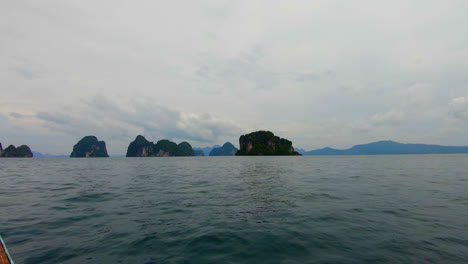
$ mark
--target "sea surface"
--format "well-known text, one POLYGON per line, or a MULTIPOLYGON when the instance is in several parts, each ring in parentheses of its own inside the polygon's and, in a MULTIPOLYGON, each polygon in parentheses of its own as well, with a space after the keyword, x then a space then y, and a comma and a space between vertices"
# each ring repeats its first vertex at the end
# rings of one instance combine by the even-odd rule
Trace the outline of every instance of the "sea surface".
POLYGON ((12 159, 0 159, 0 232, 17 264, 64 263, 330 263, 468 263, 468 154, 446 155, 254 157, 123 158, 79 159, 62 158, 12 159))

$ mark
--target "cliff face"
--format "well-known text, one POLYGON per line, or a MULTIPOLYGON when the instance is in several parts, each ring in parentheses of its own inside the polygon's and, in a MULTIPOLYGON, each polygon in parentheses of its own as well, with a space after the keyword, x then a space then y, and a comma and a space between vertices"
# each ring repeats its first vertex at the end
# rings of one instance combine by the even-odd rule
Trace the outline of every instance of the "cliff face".
POLYGON ((181 156, 194 156, 193 150, 190 144, 186 142, 183 142, 178 145, 175 143, 168 140, 160 140, 155 144, 147 140, 143 136, 139 135, 134 141, 130 143, 129 148, 128 146, 126 157, 158 157, 181 156))
POLYGON ((178 148, 177 144, 168 140, 160 140, 155 144, 156 156, 157 157, 162 157, 177 156, 178 148))
POLYGON ((234 156, 238 150, 236 147, 229 142, 226 142, 223 146, 219 148, 215 148, 210 152, 209 156, 234 156))
POLYGON ((26 145, 22 145, 17 148, 13 145, 9 145, 4 151, 2 148, 0 143, 0 149, 1 157, 10 157, 25 158, 23 157, 29 158, 33 157, 33 155, 31 149, 26 145))
POLYGON ((2 157, 3 149, 1 142, 0 145, 0 157, 2 157))
POLYGON ((126 157, 147 157, 154 156, 154 144, 145 139, 142 135, 138 135, 134 141, 130 143, 128 148, 127 151, 126 157))
POLYGON ((104 141, 98 141, 98 139, 94 136, 87 136, 82 139, 76 144, 74 145, 73 150, 70 156, 71 157, 109 157, 108 153, 107 152, 106 145, 104 141))
POLYGON ((286 139, 275 136, 272 132, 268 131, 256 131, 246 135, 242 135, 239 139, 240 150, 236 152, 236 155, 297 155, 301 155, 297 152, 293 150, 292 142, 286 139))

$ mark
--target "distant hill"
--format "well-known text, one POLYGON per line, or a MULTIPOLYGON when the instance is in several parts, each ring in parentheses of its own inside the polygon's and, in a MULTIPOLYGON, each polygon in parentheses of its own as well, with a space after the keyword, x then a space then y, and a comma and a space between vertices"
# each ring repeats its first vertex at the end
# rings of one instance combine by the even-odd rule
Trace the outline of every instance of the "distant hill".
POLYGON ((202 150, 198 150, 194 149, 193 152, 194 152, 194 156, 205 156, 204 152, 202 150))
POLYGON ((221 147, 217 148, 213 148, 209 154, 209 156, 234 156, 235 154, 238 150, 232 143, 228 142, 227 142, 221 147))
POLYGON ((193 148, 194 151, 202 151, 204 154, 204 156, 209 156, 209 153, 215 148, 219 148, 222 146, 218 145, 215 145, 211 147, 208 146, 203 148, 193 148))
POLYGON ((294 150, 298 152, 298 153, 303 155, 304 153, 305 155, 306 150, 305 150, 301 148, 294 148, 294 150))
POLYGON ((38 152, 34 151, 32 151, 34 159, 35 158, 60 158, 69 157, 69 155, 56 155, 45 153, 38 152))
POLYGON ((111 154, 110 157, 113 158, 119 158, 126 157, 126 155, 122 154, 111 154))
POLYGON ((319 149, 305 152, 304 155, 373 155, 396 154, 439 154, 462 153, 468 153, 468 146, 443 146, 437 145, 415 144, 405 144, 392 141, 380 141, 371 143, 358 145, 351 148, 342 150, 338 149, 328 148, 319 149))

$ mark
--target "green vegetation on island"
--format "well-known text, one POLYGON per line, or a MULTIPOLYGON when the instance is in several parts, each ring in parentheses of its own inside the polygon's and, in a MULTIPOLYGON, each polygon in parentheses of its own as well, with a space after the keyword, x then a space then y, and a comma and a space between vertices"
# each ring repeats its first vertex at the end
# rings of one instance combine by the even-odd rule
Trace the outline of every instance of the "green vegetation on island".
POLYGON ((98 141, 98 139, 94 136, 86 136, 73 146, 73 150, 71 154, 70 153, 70 157, 109 157, 108 152, 107 154, 106 143, 103 141, 98 141))
POLYGON ((194 156, 194 153, 192 147, 189 143, 184 141, 177 145, 176 157, 177 156, 194 156))
POLYGON ((157 157, 180 156, 194 156, 194 152, 191 145, 187 142, 183 142, 177 145, 177 144, 171 141, 167 140, 160 140, 155 144, 145 139, 145 137, 138 135, 134 141, 130 143, 127 152, 126 157, 157 157))
POLYGON ((260 155, 301 155, 295 151, 291 141, 274 135, 271 131, 257 131, 244 135, 239 138, 240 151, 239 149, 236 153, 237 156, 249 155, 253 156, 260 155))
POLYGON ((23 157, 29 158, 33 157, 33 154, 30 148, 26 145, 22 145, 16 148, 14 145, 9 145, 6 149, 5 147, 4 151, 0 142, 0 157, 15 158, 25 158, 23 157))
POLYGON ((232 143, 228 142, 227 142, 221 147, 217 148, 213 148, 209 154, 209 156, 234 156, 238 150, 232 143))

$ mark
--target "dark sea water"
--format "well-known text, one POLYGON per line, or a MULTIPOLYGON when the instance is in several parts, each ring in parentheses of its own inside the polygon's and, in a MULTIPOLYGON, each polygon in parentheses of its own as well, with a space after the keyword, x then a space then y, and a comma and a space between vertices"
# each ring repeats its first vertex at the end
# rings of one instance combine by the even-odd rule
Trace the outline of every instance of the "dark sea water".
POLYGON ((283 263, 468 263, 468 155, 454 155, 349 156, 313 157, 215 157, 169 158, 55 159, 0 159, 0 233, 4 238, 14 259, 18 263, 283 263))

